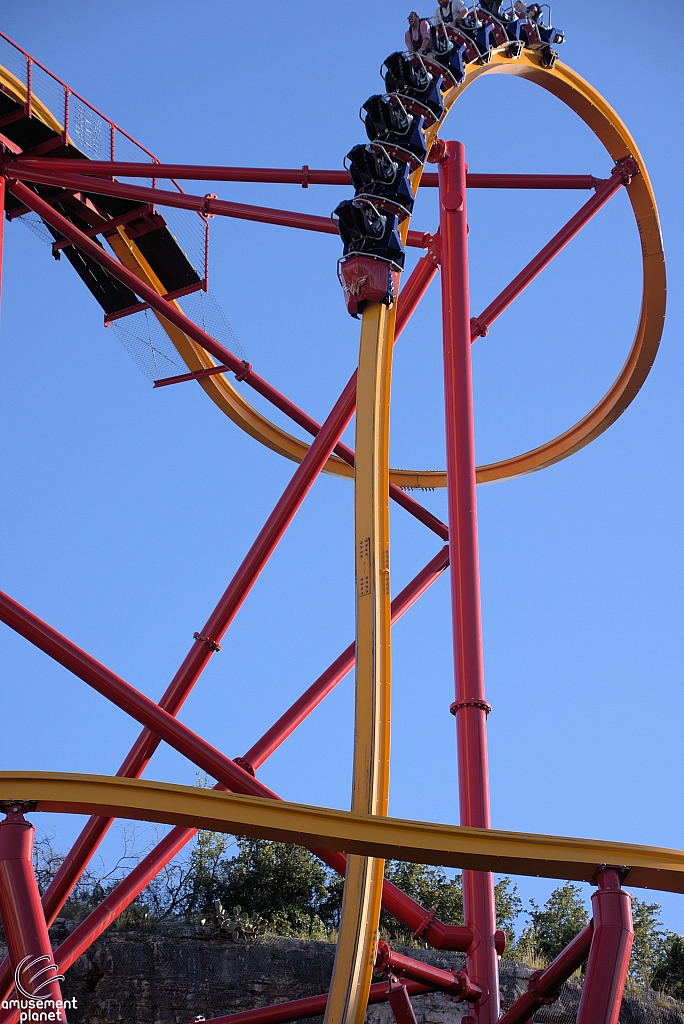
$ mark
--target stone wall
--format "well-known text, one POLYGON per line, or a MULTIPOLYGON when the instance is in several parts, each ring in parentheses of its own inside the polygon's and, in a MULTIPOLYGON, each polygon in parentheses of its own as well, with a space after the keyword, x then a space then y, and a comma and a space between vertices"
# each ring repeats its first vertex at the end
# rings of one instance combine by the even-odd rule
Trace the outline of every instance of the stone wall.
MULTIPOLYGON (((231 942, 224 932, 195 925, 168 924, 127 932, 110 931, 91 947, 67 973, 63 988, 63 997, 77 1000, 77 1009, 69 1013, 69 1024, 189 1024, 196 1016, 213 1017, 325 992, 329 986, 335 946, 325 943, 269 936, 250 946, 231 942)), ((684 1024, 684 1006, 666 998, 630 988, 620 1016, 620 1024, 684 1024)), ((457 1024, 467 1012, 467 1006, 450 1002, 442 994, 433 993, 412 998, 418 1024, 457 1024)), ((540 1024, 574 1024, 582 983, 573 979, 565 986, 559 1002, 543 1009, 533 1018, 540 1024)), ((524 965, 501 961, 501 987, 506 1007, 526 989, 530 971, 524 965)), ((454 969, 464 966, 460 955, 414 948, 401 951, 440 967, 454 969)), ((393 1019, 387 1003, 369 1007, 366 1024, 392 1024, 393 1019)), ((51 930, 53 945, 59 945, 74 925, 59 920, 51 930)), ((322 1018, 314 1018, 311 1024, 321 1024, 322 1018)))

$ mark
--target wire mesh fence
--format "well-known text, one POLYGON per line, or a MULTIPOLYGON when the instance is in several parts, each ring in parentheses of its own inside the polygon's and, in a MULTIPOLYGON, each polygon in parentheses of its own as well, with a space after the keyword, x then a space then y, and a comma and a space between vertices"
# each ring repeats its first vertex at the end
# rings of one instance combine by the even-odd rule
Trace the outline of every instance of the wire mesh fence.
MULTIPOLYGON (((109 930, 67 972, 64 997, 77 999, 77 1009, 68 1016, 72 1024, 97 1020, 99 1024, 123 1020, 153 1021, 157 1024, 188 1024, 197 1016, 212 1017, 326 993, 330 983, 335 947, 332 943, 261 934, 247 942, 233 942, 223 929, 175 923, 127 931, 109 930)), ((668 996, 640 987, 629 979, 621 1008, 620 1024, 684 1024, 684 1005, 668 996)), ((454 1003, 439 992, 411 998, 418 1024, 456 1024, 469 1011, 466 1003, 454 1003)), ((576 1024, 583 980, 579 974, 564 984, 558 1001, 540 1008, 531 1019, 538 1024, 576 1024)), ((524 964, 504 960, 500 962, 503 1009, 507 1009, 526 989, 532 969, 524 964)), ((465 961, 460 954, 413 948, 396 950, 443 969, 462 969, 465 961)), ((394 1024, 390 1008, 386 1002, 368 1008, 367 1024, 394 1024)), ((53 942, 62 942, 74 924, 60 921, 52 930, 53 942)))

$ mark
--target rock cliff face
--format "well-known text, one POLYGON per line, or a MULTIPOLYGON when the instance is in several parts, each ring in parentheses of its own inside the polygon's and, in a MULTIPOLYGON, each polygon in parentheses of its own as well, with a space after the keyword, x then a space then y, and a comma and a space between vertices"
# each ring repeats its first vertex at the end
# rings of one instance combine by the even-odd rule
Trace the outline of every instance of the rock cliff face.
MULTIPOLYGON (((67 973, 63 988, 63 997, 77 1000, 77 1008, 68 1014, 70 1024, 187 1024, 199 1015, 209 1018, 279 1002, 324 993, 329 986, 335 947, 327 943, 271 937, 250 945, 232 943, 224 932, 193 925, 160 925, 148 930, 108 933, 95 943, 67 973)), ((652 993, 630 991, 623 1002, 620 1024, 684 1024, 684 1005, 652 993)), ((443 995, 435 993, 412 998, 417 1024, 457 1024, 467 1012, 467 1006, 450 1002, 443 995)), ((540 1010, 534 1019, 541 1024, 574 1024, 582 985, 574 979, 565 986, 558 1002, 540 1010)), ((526 989, 530 971, 521 964, 501 961, 501 985, 505 1008, 526 989)), ((444 968, 463 967, 461 956, 430 950, 405 949, 406 954, 444 968)), ((366 1024, 394 1024, 388 1004, 370 1006, 366 1024)), ((59 944, 71 929, 70 923, 58 921, 51 931, 54 946, 59 944)), ((322 1018, 313 1018, 311 1024, 320 1024, 322 1018)))

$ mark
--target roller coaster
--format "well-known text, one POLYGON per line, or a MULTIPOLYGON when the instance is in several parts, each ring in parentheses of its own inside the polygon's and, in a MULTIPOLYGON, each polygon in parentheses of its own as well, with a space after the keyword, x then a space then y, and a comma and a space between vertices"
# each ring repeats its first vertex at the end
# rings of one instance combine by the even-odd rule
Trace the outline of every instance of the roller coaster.
POLYGON ((617 1024, 633 935, 629 897, 622 883, 684 893, 684 852, 644 846, 496 831, 490 821, 486 726, 488 712, 482 661, 475 483, 510 478, 551 466, 592 442, 624 412, 645 381, 658 349, 665 315, 665 267, 655 198, 639 151, 620 118, 591 86, 556 57, 561 35, 540 17, 487 0, 457 24, 429 23, 425 46, 390 55, 382 65, 385 89, 361 107, 367 138, 349 151, 342 171, 293 170, 164 164, 3 34, 0 67, 0 195, 7 220, 31 218, 48 232, 54 256, 65 256, 113 324, 142 315, 154 317, 177 353, 182 373, 156 375, 156 387, 194 380, 234 423, 268 448, 298 464, 286 489, 159 702, 155 703, 6 594, 0 594, 0 620, 138 721, 143 729, 115 777, 8 771, 0 773, 0 911, 9 952, 0 969, 0 1024, 20 1020, 23 999, 51 1000, 66 1020, 59 978, 201 828, 306 845, 346 879, 331 992, 216 1019, 217 1024, 267 1024, 325 1014, 326 1024, 362 1024, 368 1003, 388 1000, 398 1024, 416 1024, 410 996, 436 990, 468 1005, 467 1024, 520 1024, 556 998, 563 983, 587 960, 578 1024, 617 1024), (641 313, 625 363, 604 397, 572 427, 533 450, 485 466, 474 465, 471 346, 605 204, 624 188, 640 234, 643 279, 641 313), (231 759, 181 723, 177 715, 321 471, 354 480, 357 638, 246 753, 231 759), (340 235, 345 247, 337 269, 348 311, 361 319, 358 367, 325 421, 320 425, 184 312, 183 298, 207 288, 206 258, 192 261, 168 224, 173 210, 189 210, 203 239, 209 218, 223 216, 340 235), (460 826, 388 818, 390 721, 391 627, 450 565, 451 586, 460 826), (534 83, 566 104, 596 134, 612 162, 609 176, 479 174, 467 171, 463 145, 440 136, 447 115, 464 91, 486 74, 512 74, 534 83), (467 193, 471 188, 584 189, 594 194, 482 313, 471 317, 468 286, 467 193), (589 881, 596 885, 591 922, 502 1015, 497 968, 506 943, 495 917, 493 871, 589 881), (389 467, 390 378, 394 345, 438 271, 441 279, 447 465, 442 471, 389 467), (355 669, 355 739, 350 812, 284 802, 255 777, 259 768, 350 670, 355 669), (173 828, 57 949, 51 947, 48 930, 117 816, 170 824, 173 828), (354 186, 354 196, 338 205, 333 219, 187 194, 177 182, 184 179, 354 186), (382 877, 385 857, 460 868, 463 873, 464 925, 446 923, 382 877), (389 499, 423 523, 445 545, 399 594, 390 597, 389 499), (91 815, 42 899, 32 869, 33 826, 24 815, 43 810, 91 815), (377 938, 381 905, 429 946, 465 953, 465 971, 442 971, 400 954, 377 938), (213 791, 140 779, 162 739, 217 781, 213 791), (439 191, 439 227, 432 233, 410 229, 413 206, 420 185, 439 191), (247 400, 244 389, 253 388, 313 438, 309 444, 270 421, 247 400), (411 490, 447 488, 447 525, 416 501, 411 490), (401 282, 406 246, 425 251, 405 282, 401 282), (355 413, 355 451, 340 440, 355 413))

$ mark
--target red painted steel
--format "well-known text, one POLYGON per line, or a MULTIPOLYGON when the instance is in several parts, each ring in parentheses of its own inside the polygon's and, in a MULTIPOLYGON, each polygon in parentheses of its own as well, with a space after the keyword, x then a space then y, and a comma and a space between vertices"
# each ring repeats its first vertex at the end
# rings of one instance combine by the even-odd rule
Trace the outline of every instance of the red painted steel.
MULTIPOLYGON (((143 283, 99 246, 21 183, 11 179, 11 191, 31 209, 133 291, 138 293, 148 304, 199 344, 247 383, 312 434, 318 434, 319 424, 253 371, 251 367, 221 345, 179 310, 170 305, 151 288, 143 283)), ((431 513, 395 485, 390 484, 390 495, 398 503, 441 537, 446 540, 446 527, 431 513)), ((403 328, 429 283, 432 273, 427 262, 420 261, 411 276, 415 275, 418 285, 408 290, 406 304, 398 303, 398 313, 402 313, 399 331, 403 328)), ((333 450, 353 466, 353 454, 347 446, 336 444, 333 450)), ((348 386, 355 383, 355 373, 348 386)), ((204 635, 213 636, 204 630, 204 635)))
POLYGON ((597 874, 598 890, 592 896, 593 922, 593 934, 587 969, 577 1016, 577 1024, 618 1024, 620 1011, 634 934, 631 910, 631 898, 621 887, 619 870, 608 868, 597 874))
POLYGON ((71 672, 185 756, 232 791, 248 795, 278 799, 274 793, 162 708, 93 658, 55 630, 5 594, 0 592, 0 620, 71 672))
POLYGON ((388 978, 388 998, 394 1019, 395 1024, 417 1024, 415 1015, 405 983, 391 975, 388 978))
MULTIPOLYGON (((73 933, 57 951, 60 969, 66 970, 74 961, 137 895, 195 834, 196 830, 176 827, 168 835, 73 933)), ((444 548, 393 602, 393 618, 395 622, 442 572, 448 562, 448 549, 444 548)), ((415 928, 426 916, 425 909, 386 881, 382 900, 387 909, 410 927, 415 928)), ((472 937, 470 932, 462 927, 446 925, 436 919, 431 926, 438 937, 447 943, 442 948, 465 949, 472 937)), ((316 850, 317 855, 340 873, 345 873, 345 855, 316 850)), ((318 684, 322 691, 327 673, 308 692, 310 712, 332 687, 328 686, 316 701, 311 691, 318 684)), ((98 664, 61 637, 64 644, 71 648, 71 655, 87 661, 95 672, 98 664)), ((256 781, 257 795, 279 798, 256 781)), ((4 993, 8 983, 7 968, 5 963, 0 987, 4 993)), ((109 826, 111 820, 93 818, 88 824, 109 826)), ((281 730, 281 743, 296 726, 297 722, 290 728, 281 730)), ((48 647, 41 643, 40 648, 50 654, 48 647)), ((13 625, 14 619, 4 618, 8 625, 13 625)), ((23 632, 33 643, 36 639, 23 632)), ((262 763, 269 754, 265 754, 258 763, 262 763)), ((44 623, 44 630, 54 634, 44 623)), ((58 659, 67 667, 72 667, 63 660, 58 659)), ((278 744, 271 743, 271 752, 278 744)), ((69 860, 75 859, 73 850, 69 860)), ((353 652, 349 659, 353 665, 353 652)), ((217 789, 227 788, 218 784, 217 789)), ((243 780, 247 773, 241 772, 243 780)))
MULTIPOLYGON (((126 184, 105 179, 92 178, 66 173, 55 173, 45 174, 39 170, 26 170, 22 167, 21 172, 23 181, 47 184, 75 191, 113 196, 158 205, 190 210, 206 216, 220 216, 338 235, 337 223, 329 217, 322 217, 308 214, 226 201, 206 196, 194 196, 189 194, 126 184)), ((424 248, 424 232, 408 231, 406 245, 413 247, 424 248)))
POLYGON ((385 973, 419 982, 446 993, 453 997, 473 1002, 479 999, 481 995, 480 989, 474 985, 463 971, 448 971, 397 953, 385 941, 379 941, 375 963, 375 973, 385 973))
MULTIPOLYGON (((235 607, 236 591, 258 575, 270 554, 269 545, 275 545, 286 526, 278 522, 277 510, 287 495, 288 490, 249 552, 238 574, 201 632, 205 636, 220 639, 240 605, 235 607)), ((50 924, 57 915, 93 853, 112 824, 112 819, 92 817, 85 826, 70 854, 46 891, 43 903, 46 918, 50 924)), ((207 644, 197 640, 161 701, 159 706, 176 715, 213 652, 207 644)), ((160 741, 157 737, 145 730, 138 739, 117 774, 124 777, 139 777, 160 741)), ((421 262, 407 281, 407 285, 416 277, 419 283, 415 289, 408 288, 400 325, 402 329, 434 273, 421 262)), ((444 524, 398 488, 392 485, 392 496, 446 540, 447 534, 444 524)), ((432 928, 439 943, 456 941, 460 949, 464 938, 450 926, 438 923, 432 928)), ((410 913, 409 926, 413 928, 425 912, 407 896, 408 907, 396 896, 400 912, 410 913)), ((315 433, 321 430, 319 425, 272 388, 286 410, 286 402, 315 433)), ((298 479, 302 488, 308 481, 301 464, 292 480, 289 490, 298 479)), ((9 982, 6 962, 0 969, 0 993, 9 982)), ((347 386, 346 395, 355 385, 355 374, 347 386)), ((350 456, 353 464, 353 453, 344 445, 344 452, 350 456)), ((251 374, 261 383, 261 377, 251 374)), ((306 492, 299 491, 302 500, 306 492)))
MULTIPOLYGON (((346 186, 352 185, 350 175, 346 170, 315 170, 305 165, 300 169, 234 167, 176 164, 155 164, 115 161, 89 161, 78 168, 79 172, 91 176, 108 177, 112 175, 149 178, 152 171, 158 178, 201 181, 214 181, 289 184, 299 185, 305 188, 315 184, 346 186)), ((497 174, 468 173, 466 183, 469 188, 587 190, 594 189, 600 180, 591 175, 510 174, 497 174)), ((22 178, 22 170, 35 170, 47 173, 64 173, 64 159, 36 159, 25 157, 7 164, 7 171, 22 178)), ((424 172, 421 178, 421 187, 438 187, 438 175, 433 172, 424 172)))
MULTIPOLYGON (((323 1015, 327 1005, 328 993, 320 995, 286 1002, 214 1018, 209 1018, 206 1024, 284 1024, 288 1022, 323 1015)), ((376 1004, 388 1000, 388 986, 386 982, 380 982, 371 986, 369 1000, 369 1004, 376 1004)), ((418 995, 431 991, 427 986, 409 982, 406 987, 409 995, 418 995)))
POLYGON ((500 1019, 498 1024, 526 1024, 541 1006, 557 999, 562 985, 585 961, 588 957, 592 939, 593 926, 590 922, 551 963, 545 970, 534 972, 528 983, 528 991, 518 998, 505 1014, 500 1019))
POLYGON ((472 321, 472 340, 486 332, 491 325, 534 279, 626 182, 626 176, 623 167, 617 165, 610 178, 602 183, 595 194, 570 220, 482 313, 472 321))
MULTIPOLYGON (((18 974, 18 980, 27 993, 34 994, 36 999, 53 1000, 48 1010, 58 1015, 52 1019, 66 1021, 66 1015, 63 1008, 61 991, 32 863, 34 826, 24 820, 21 805, 9 806, 5 820, 0 823, 0 913, 12 971, 18 974)), ((18 993, 19 1000, 29 999, 18 993)))
MULTIPOLYGON (((96 909, 77 927, 57 950, 55 956, 61 971, 65 971, 139 894, 145 887, 195 835, 198 830, 176 826, 116 887, 96 909)), ((256 770, 351 669, 354 663, 354 645, 352 644, 275 725, 243 758, 256 770)), ((438 554, 392 602, 392 622, 397 621, 441 574, 448 564, 448 547, 444 547, 438 554)), ((419 907, 419 912, 424 915, 424 909, 419 907)), ((226 790, 220 785, 214 788, 226 790)))
MULTIPOLYGON (((452 606, 460 824, 482 828, 491 828, 486 733, 487 705, 485 701, 477 539, 477 526, 468 270, 467 228, 465 198, 465 153, 461 142, 442 143, 436 155, 439 160, 442 305, 447 466, 452 606)), ((499 1015, 498 961, 494 936, 496 927, 492 873, 463 871, 464 919, 477 938, 467 953, 467 973, 483 992, 482 1001, 472 1010, 479 1024, 494 1024, 499 1015)))
MULTIPOLYGON (((265 761, 323 700, 354 666, 355 652, 355 643, 352 643, 302 695, 246 753, 243 758, 256 770, 265 761)), ((405 588, 393 600, 391 606, 391 620, 393 625, 405 613, 445 570, 449 561, 449 549, 446 545, 405 588)))
POLYGON ((35 59, 4 33, 0 31, 0 38, 4 39, 20 53, 24 56, 27 63, 27 98, 26 113, 30 115, 32 99, 31 70, 34 64, 42 70, 48 77, 52 79, 91 110, 99 117, 131 142, 142 152, 150 156, 151 160, 156 160, 153 154, 133 138, 130 134, 113 122, 82 96, 71 88, 44 65, 35 59))

